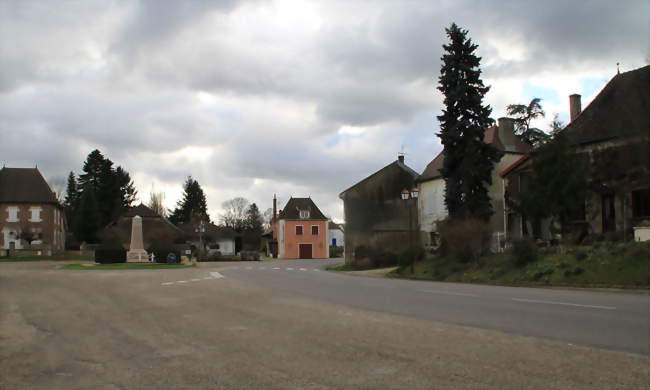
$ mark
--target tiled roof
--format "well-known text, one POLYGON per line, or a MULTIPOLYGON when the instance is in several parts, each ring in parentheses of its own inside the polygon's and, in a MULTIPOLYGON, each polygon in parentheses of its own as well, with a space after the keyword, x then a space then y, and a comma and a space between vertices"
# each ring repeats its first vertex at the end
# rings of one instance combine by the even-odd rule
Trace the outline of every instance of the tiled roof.
MULTIPOLYGON (((513 150, 507 150, 498 134, 498 126, 491 126, 485 130, 484 138, 484 142, 492 145, 498 150, 502 152, 520 153, 521 154, 528 152, 530 150, 530 146, 526 144, 516 135, 514 139, 514 145, 512 145, 513 150)), ((444 154, 442 150, 427 166, 417 181, 422 182, 439 178, 441 174, 440 170, 444 167, 444 154)))
POLYGON ((137 215, 144 218, 152 218, 161 217, 155 211, 143 204, 129 208, 122 216, 129 217, 133 217, 137 215))
POLYGON ((55 194, 51 190, 48 184, 37 168, 2 168, 0 171, 0 202, 11 203, 49 203, 58 204, 55 194))
POLYGON ((339 224, 332 221, 329 221, 328 224, 328 229, 331 230, 335 230, 337 229, 343 231, 343 224, 339 224))
POLYGON ((614 76, 598 95, 592 101, 567 127, 568 135, 572 144, 583 144, 636 135, 650 136, 650 65, 614 76))
POLYGON ((302 210, 310 210, 310 215, 309 220, 326 220, 328 219, 318 208, 311 198, 295 198, 291 197, 284 208, 279 215, 279 219, 301 219, 299 213, 302 210))

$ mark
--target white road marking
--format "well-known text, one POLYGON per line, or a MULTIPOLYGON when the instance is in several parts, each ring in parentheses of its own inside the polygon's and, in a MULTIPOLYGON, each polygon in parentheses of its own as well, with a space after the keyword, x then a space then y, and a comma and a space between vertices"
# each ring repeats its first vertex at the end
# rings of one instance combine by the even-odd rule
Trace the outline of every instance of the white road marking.
POLYGON ((196 279, 191 279, 192 282, 200 281, 202 279, 194 278, 196 279))
POLYGON ((305 268, 300 268, 300 271, 307 271, 307 269, 305 268))
POLYGON ((588 305, 572 303, 564 302, 549 301, 539 300, 524 299, 518 298, 511 298, 512 300, 520 302, 534 303, 549 304, 556 305, 560 305, 576 307, 580 307, 600 309, 609 310, 616 310, 616 307, 610 306, 588 305))
POLYGON ((479 296, 475 294, 463 293, 458 293, 445 291, 427 290, 418 290, 421 292, 438 294, 449 295, 463 296, 472 297, 477 297, 479 296))
POLYGON ((180 280, 182 281, 178 281, 175 283, 187 283, 187 281, 185 280, 180 280))
POLYGON ((161 285, 170 285, 175 283, 173 282, 163 282, 165 283, 161 283, 161 285))
POLYGON ((202 278, 205 280, 209 280, 214 278, 210 276, 211 277, 206 277, 202 278))
POLYGON ((210 274, 213 278, 217 279, 222 278, 224 278, 224 276, 218 272, 210 272, 210 274))
POLYGON ((294 268, 285 268, 285 270, 294 270, 294 268))
POLYGON ((271 268, 274 270, 279 270, 282 268, 276 267, 271 268))

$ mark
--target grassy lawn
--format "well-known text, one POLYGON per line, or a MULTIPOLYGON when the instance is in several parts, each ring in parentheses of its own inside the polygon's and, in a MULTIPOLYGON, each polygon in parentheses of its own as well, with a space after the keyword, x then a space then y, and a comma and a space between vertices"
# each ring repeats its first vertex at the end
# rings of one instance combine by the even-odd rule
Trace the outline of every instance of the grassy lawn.
POLYGON ((650 288, 650 243, 618 243, 602 242, 593 246, 558 249, 540 250, 537 260, 522 266, 516 266, 514 256, 508 253, 485 256, 477 262, 464 263, 450 257, 433 257, 416 264, 415 273, 411 275, 409 266, 399 269, 389 275, 394 277, 466 283, 498 284, 503 285, 602 287, 638 288, 645 289, 650 288))
POLYGON ((151 265, 145 264, 139 264, 120 263, 116 264, 94 264, 90 265, 76 264, 67 264, 61 268, 69 270, 127 270, 150 269, 168 269, 189 268, 193 267, 190 265, 168 264, 155 264, 151 265))

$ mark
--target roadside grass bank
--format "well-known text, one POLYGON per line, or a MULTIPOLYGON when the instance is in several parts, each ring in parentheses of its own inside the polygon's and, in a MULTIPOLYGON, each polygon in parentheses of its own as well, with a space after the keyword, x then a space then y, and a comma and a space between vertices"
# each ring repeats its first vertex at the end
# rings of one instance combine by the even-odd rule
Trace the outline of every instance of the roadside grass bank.
POLYGON ((173 264, 137 264, 119 263, 117 264, 67 264, 62 266, 61 269, 72 270, 131 270, 154 269, 168 269, 189 268, 193 267, 191 265, 173 264))
POLYGON ((518 286, 548 286, 606 288, 650 289, 650 242, 637 242, 623 243, 601 242, 592 246, 564 247, 541 249, 528 260, 519 258, 512 252, 482 256, 477 261, 471 262, 463 261, 451 256, 433 256, 415 264, 415 273, 410 273, 410 266, 403 266, 388 274, 389 277, 424 280, 518 286))

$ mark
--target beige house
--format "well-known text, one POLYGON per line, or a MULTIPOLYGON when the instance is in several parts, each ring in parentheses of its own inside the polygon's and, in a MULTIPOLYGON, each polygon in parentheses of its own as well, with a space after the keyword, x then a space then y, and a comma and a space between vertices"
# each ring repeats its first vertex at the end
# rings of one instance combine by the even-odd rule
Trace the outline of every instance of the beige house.
POLYGON ((47 255, 65 249, 65 236, 66 230, 64 212, 55 195, 37 168, 9 168, 3 167, 0 172, 0 253, 14 250, 33 251, 37 254, 47 255))
MULTIPOLYGON (((499 162, 495 164, 492 173, 492 183, 488 190, 494 212, 490 222, 492 230, 495 235, 495 243, 499 242, 505 231, 505 223, 503 217, 504 206, 503 201, 503 184, 499 173, 519 159, 529 150, 530 146, 522 141, 519 137, 514 134, 514 118, 499 118, 497 126, 486 128, 484 141, 504 153, 499 162)), ((437 246, 437 232, 436 223, 446 218, 448 214, 444 202, 445 183, 440 172, 444 163, 444 155, 441 151, 428 165, 417 180, 417 184, 420 191, 418 206, 418 216, 422 243, 426 246, 437 246)))

